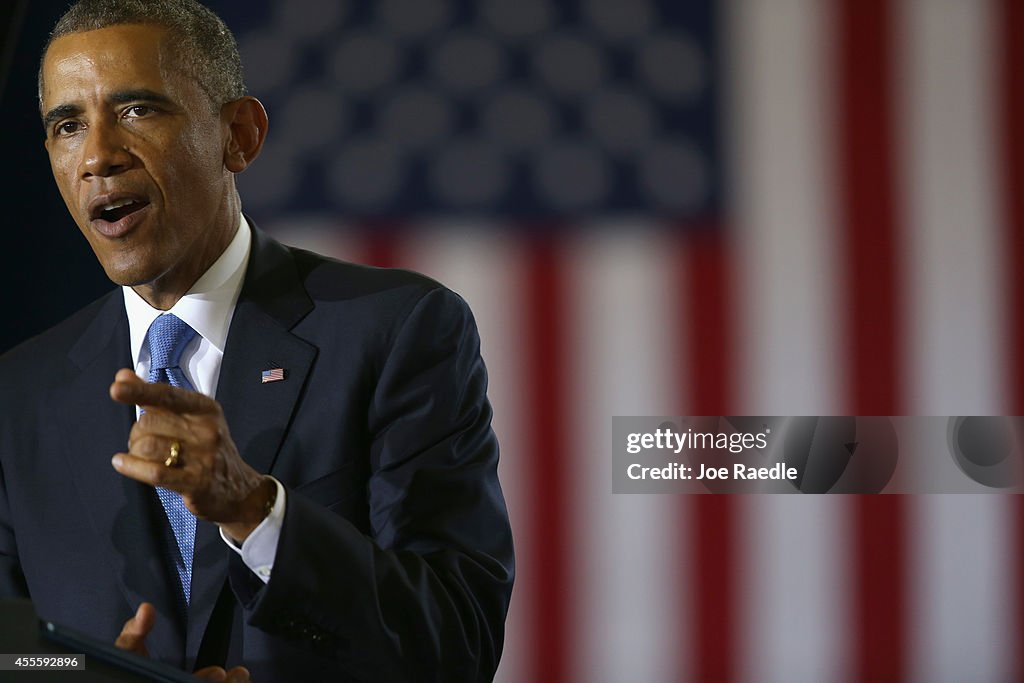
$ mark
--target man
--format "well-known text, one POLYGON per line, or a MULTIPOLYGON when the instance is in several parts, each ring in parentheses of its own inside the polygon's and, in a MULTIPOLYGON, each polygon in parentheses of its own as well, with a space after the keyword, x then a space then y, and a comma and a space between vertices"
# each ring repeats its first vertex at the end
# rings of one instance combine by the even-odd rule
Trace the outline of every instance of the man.
POLYGON ((497 455, 475 325, 463 301, 435 282, 415 274, 338 263, 275 243, 242 215, 233 177, 258 157, 268 121, 261 103, 245 94, 235 41, 220 19, 193 1, 81 0, 57 22, 40 69, 40 102, 52 171, 67 207, 110 279, 121 287, 0 360, 0 594, 31 597, 40 615, 215 680, 382 680, 487 680, 497 668, 513 574, 511 536, 496 473, 497 455))

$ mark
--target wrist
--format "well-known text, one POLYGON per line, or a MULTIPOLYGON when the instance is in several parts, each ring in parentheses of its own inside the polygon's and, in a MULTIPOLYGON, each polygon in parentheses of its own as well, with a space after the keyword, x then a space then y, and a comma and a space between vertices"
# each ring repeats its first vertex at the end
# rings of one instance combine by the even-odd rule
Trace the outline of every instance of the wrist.
POLYGON ((277 495, 277 486, 274 480, 268 476, 264 475, 260 479, 259 483, 240 505, 241 513, 238 520, 231 523, 220 524, 226 535, 240 544, 269 516, 273 509, 277 495))

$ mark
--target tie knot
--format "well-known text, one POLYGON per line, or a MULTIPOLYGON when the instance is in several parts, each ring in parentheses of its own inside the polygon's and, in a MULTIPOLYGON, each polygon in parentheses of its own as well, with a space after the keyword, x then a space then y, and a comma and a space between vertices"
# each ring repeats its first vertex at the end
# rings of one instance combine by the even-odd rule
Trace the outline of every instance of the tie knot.
POLYGON ((189 325, 173 314, 163 314, 156 318, 149 328, 148 335, 148 344, 150 353, 151 371, 163 370, 178 367, 181 356, 186 346, 198 334, 189 325))

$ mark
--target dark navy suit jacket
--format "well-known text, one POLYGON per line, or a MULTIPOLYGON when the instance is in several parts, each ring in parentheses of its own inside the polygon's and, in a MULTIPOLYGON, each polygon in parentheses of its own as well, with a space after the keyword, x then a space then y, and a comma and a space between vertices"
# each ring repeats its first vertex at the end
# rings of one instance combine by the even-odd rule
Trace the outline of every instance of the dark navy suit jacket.
POLYGON ((257 683, 294 680, 488 680, 497 666, 514 571, 511 534, 496 471, 498 454, 475 323, 463 300, 437 283, 411 272, 375 269, 336 261, 280 245, 255 228, 249 266, 227 339, 217 394, 239 452, 258 471, 272 474, 287 487, 287 507, 271 580, 264 586, 223 542, 214 523, 199 521, 188 619, 176 609, 174 580, 164 554, 168 525, 152 488, 118 475, 109 464, 112 454, 125 449, 135 409, 109 400, 108 389, 117 368, 131 367, 128 324, 119 289, 0 358, 0 595, 31 597, 40 615, 111 643, 142 600, 154 603, 160 617, 147 642, 151 656, 190 669, 208 664, 247 665, 257 683), (261 384, 262 370, 284 367, 286 380, 261 384))

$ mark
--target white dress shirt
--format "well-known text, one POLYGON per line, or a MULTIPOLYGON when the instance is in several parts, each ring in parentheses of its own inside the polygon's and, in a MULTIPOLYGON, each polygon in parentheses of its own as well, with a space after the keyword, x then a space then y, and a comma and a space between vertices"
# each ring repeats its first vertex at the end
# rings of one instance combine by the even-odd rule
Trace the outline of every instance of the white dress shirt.
MULTIPOLYGON (((122 288, 130 330, 130 343, 137 374, 144 380, 149 380, 150 358, 146 336, 153 321, 162 313, 173 313, 198 333, 186 347, 181 358, 181 369, 196 391, 211 397, 215 396, 226 342, 231 321, 244 279, 251 247, 251 230, 244 217, 240 217, 239 226, 231 242, 221 255, 182 298, 169 311, 161 311, 152 307, 130 287, 122 288)), ((222 539, 264 583, 269 581, 283 522, 286 495, 282 484, 275 479, 277 495, 272 511, 239 547, 221 531, 222 539)))

